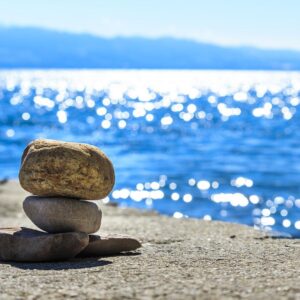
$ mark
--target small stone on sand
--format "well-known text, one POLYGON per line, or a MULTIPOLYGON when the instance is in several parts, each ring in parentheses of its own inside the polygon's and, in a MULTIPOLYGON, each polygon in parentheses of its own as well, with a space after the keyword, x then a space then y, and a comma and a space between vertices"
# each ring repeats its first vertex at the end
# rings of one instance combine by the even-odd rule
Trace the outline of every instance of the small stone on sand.
POLYGON ((21 227, 23 228, 0 228, 0 260, 6 261, 27 262, 44 262, 66 260, 74 257, 84 249, 88 245, 89 239, 87 233, 75 232, 54 234, 50 234, 35 230, 21 227))
POLYGON ((141 247, 141 243, 137 240, 133 238, 122 236, 105 236, 89 235, 89 243, 87 247, 78 255, 84 257, 97 257, 111 255, 120 254, 118 253, 133 251, 141 247))

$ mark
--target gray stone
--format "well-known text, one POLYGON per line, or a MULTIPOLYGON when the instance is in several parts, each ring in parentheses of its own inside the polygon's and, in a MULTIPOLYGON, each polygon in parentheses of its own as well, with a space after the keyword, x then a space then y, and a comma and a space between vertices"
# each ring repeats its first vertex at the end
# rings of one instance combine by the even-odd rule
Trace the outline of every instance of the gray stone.
POLYGON ((99 230, 101 224, 102 212, 95 203, 67 198, 53 198, 34 196, 28 196, 23 203, 23 208, 26 214, 35 225, 41 229, 50 233, 77 232, 93 233, 99 230))
POLYGON ((103 199, 108 195, 114 186, 115 178, 113 165, 107 156, 95 146, 85 144, 48 140, 35 140, 27 146, 23 153, 21 168, 19 174, 20 184, 25 190, 35 195, 44 196, 59 196, 91 200, 103 199))
POLYGON ((132 251, 137 249, 141 247, 141 243, 137 240, 133 238, 122 236, 105 236, 89 235, 89 243, 87 247, 78 255, 84 257, 98 257, 102 256, 119 254, 119 253, 132 251))
POLYGON ((46 262, 51 261, 66 260, 74 257, 86 247, 89 241, 87 233, 75 232, 55 234, 50 234, 27 228, 0 228, 0 260, 7 261, 30 262, 46 262))

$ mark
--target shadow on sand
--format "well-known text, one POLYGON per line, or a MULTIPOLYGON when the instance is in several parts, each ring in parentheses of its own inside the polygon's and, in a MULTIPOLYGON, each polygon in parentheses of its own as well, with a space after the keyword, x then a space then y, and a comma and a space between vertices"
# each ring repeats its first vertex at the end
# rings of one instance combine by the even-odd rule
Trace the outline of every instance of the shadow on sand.
MULTIPOLYGON (((26 270, 70 270, 83 269, 88 268, 103 267, 107 265, 112 264, 112 261, 111 261, 97 257, 91 257, 89 258, 75 258, 71 260, 63 262, 31 262, 33 263, 28 262, 24 263, 20 262, 8 262, 0 261, 0 264, 5 264, 10 265, 16 268, 26 270)), ((138 252, 129 252, 127 253, 122 253, 114 255, 109 255, 111 257, 122 256, 135 256, 141 254, 138 252)), ((104 256, 108 258, 109 256, 104 256)))
POLYGON ((86 258, 84 259, 75 259, 63 262, 35 262, 31 263, 11 262, 0 262, 3 264, 8 264, 16 268, 27 270, 66 270, 90 268, 100 267, 108 265, 112 263, 111 261, 99 259, 100 258, 86 258))

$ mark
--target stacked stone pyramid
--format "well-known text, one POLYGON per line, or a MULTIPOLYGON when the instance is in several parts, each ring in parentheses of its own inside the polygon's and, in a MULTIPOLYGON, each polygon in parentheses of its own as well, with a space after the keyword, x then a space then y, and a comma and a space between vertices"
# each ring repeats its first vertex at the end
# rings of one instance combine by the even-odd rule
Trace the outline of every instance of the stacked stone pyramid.
POLYGON ((46 140, 35 140, 25 148, 22 158, 22 163, 19 176, 21 186, 33 195, 26 198, 23 203, 23 209, 32 222, 43 231, 26 228, 0 228, 0 259, 11 261, 49 261, 70 259, 76 256, 99 256, 116 254, 121 252, 134 250, 142 246, 137 240, 129 237, 113 236, 104 236, 91 235, 100 229, 102 216, 102 212, 94 202, 88 201, 105 198, 113 188, 115 180, 113 165, 104 153, 92 145, 46 140))

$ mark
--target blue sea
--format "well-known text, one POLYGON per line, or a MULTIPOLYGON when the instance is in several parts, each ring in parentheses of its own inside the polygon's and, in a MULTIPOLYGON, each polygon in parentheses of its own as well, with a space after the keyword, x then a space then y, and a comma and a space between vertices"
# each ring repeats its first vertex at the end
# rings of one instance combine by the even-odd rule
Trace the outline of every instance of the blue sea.
POLYGON ((300 237, 300 72, 193 71, 65 70, 4 71, 0 72, 0 178, 17 178, 21 154, 27 143, 36 138, 45 138, 90 143, 98 146, 111 158, 116 170, 116 186, 105 202, 117 202, 122 205, 152 210, 178 218, 196 218, 240 223, 264 229, 280 232, 289 236, 300 237))

